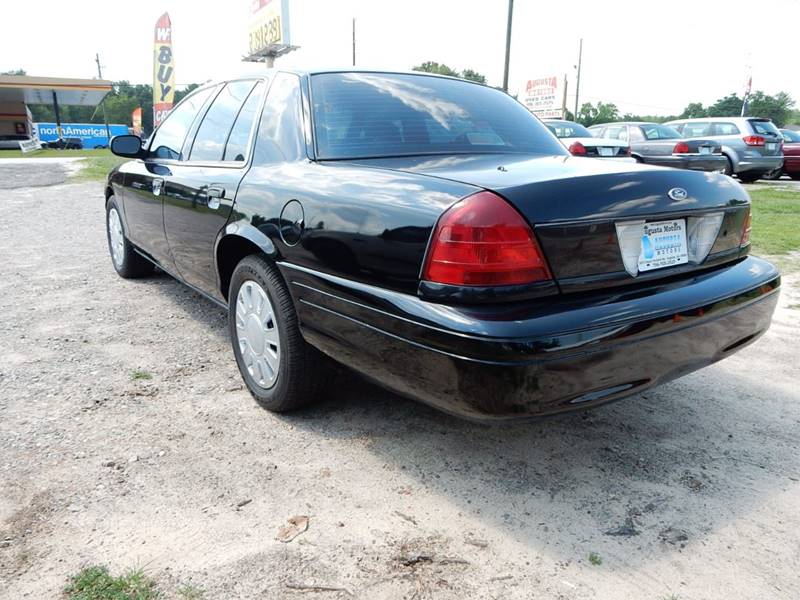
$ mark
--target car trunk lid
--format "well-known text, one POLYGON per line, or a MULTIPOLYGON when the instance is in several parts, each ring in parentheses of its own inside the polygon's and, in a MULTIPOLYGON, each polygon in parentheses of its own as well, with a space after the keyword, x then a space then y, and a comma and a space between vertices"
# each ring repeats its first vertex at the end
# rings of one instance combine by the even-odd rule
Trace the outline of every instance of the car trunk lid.
POLYGON ((732 179, 723 175, 610 162, 577 157, 539 157, 503 154, 406 157, 358 161, 362 164, 411 172, 470 184, 499 194, 511 203, 531 224, 562 291, 575 291, 628 284, 680 274, 716 263, 738 259, 742 228, 749 208, 748 196, 741 186, 732 179), (712 230, 706 259, 632 274, 625 264, 618 231, 619 224, 681 221, 689 239, 698 234, 698 219, 708 216, 717 224, 716 233, 712 230))

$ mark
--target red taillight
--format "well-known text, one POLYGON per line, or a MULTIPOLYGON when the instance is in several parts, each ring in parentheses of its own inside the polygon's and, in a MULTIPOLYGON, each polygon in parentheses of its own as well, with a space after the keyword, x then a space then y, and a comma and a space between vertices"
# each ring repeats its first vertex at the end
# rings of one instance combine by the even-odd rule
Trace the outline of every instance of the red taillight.
POLYGON ((690 153, 690 149, 687 143, 683 142, 679 142, 674 146, 673 150, 673 154, 683 154, 690 153))
POLYGON ((586 147, 581 143, 579 141, 575 141, 570 145, 568 149, 571 154, 577 156, 585 156, 587 153, 586 147))
POLYGON ((750 135, 752 136, 747 136, 743 138, 744 143, 749 146, 764 146, 766 141, 764 137, 757 135, 750 135))
POLYGON ((750 243, 750 236, 752 225, 751 227, 752 222, 750 210, 748 209, 743 228, 742 232, 742 236, 740 242, 740 247, 744 247, 750 243))
POLYGON ((551 279, 551 275, 531 229, 519 213, 500 197, 490 192, 483 191, 466 198, 449 209, 440 217, 431 240, 423 273, 423 279, 432 282, 451 285, 472 286, 494 286, 526 284, 551 279))

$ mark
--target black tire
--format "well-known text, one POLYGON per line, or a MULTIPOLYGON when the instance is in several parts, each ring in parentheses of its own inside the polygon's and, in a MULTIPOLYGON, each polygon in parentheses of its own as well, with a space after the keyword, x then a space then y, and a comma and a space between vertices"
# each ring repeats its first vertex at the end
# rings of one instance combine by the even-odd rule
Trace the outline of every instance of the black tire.
POLYGON ((729 176, 733 176, 733 167, 731 159, 726 155, 722 154, 724 155, 726 159, 726 165, 724 169, 723 168, 723 173, 729 176))
POLYGON ((762 174, 744 173, 739 173, 738 176, 740 182, 749 184, 758 181, 762 176, 762 174))
MULTIPOLYGON (((243 380, 254 399, 265 408, 274 412, 285 412, 299 408, 316 400, 329 381, 332 371, 327 358, 305 341, 300 332, 292 299, 279 272, 270 262, 260 255, 250 255, 242 260, 233 271, 229 291, 229 331, 233 352, 243 380), (237 306, 240 289, 249 281, 255 282, 265 292, 271 306, 278 333, 277 374, 275 381, 267 387, 260 385, 248 369, 240 346, 237 328, 237 306)), ((249 341, 244 341, 246 348, 249 341)))
POLYGON ((112 194, 106 202, 106 221, 107 241, 112 264, 118 275, 127 279, 144 277, 152 274, 155 266, 137 252, 127 238, 121 218, 121 211, 112 194), (111 227, 112 211, 116 211, 122 238, 121 247, 117 247, 122 257, 116 257, 113 247, 111 227))
POLYGON ((762 179, 773 181, 778 180, 782 177, 783 173, 783 166, 767 172, 762 175, 762 179))
POLYGON ((793 180, 798 181, 796 180, 800 180, 800 173, 793 173, 788 176, 793 180))

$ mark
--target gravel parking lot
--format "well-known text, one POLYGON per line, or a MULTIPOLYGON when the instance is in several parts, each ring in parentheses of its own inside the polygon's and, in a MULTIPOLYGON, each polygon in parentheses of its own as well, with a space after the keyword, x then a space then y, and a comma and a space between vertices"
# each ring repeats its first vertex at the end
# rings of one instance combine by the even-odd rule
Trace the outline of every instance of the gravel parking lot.
MULTIPOLYGON (((486 426, 460 421, 378 389, 349 374, 340 375, 325 402, 298 414, 276 416, 259 408, 243 388, 229 348, 224 311, 163 274, 135 282, 118 279, 107 256, 101 183, 66 183, 30 188, 0 165, 0 265, 0 598, 57 598, 68 577, 89 564, 106 564, 116 573, 138 565, 157 580, 165 598, 182 598, 188 583, 207 599, 249 598, 454 598, 665 599, 796 598, 800 585, 800 399, 798 350, 800 293, 796 277, 787 276, 774 326, 764 338, 730 359, 650 392, 592 412, 527 423, 486 426), (308 516, 308 529, 287 543, 275 538, 293 516, 308 516)), ((31 163, 26 177, 42 182, 55 167, 31 163)))

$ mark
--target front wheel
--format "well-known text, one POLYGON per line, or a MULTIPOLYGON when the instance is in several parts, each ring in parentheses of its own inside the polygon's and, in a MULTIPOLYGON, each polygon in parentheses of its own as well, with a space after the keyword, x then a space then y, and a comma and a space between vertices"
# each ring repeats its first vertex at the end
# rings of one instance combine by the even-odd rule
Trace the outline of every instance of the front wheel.
POLYGON ((777 180, 781 178, 783 174, 783 166, 777 168, 762 175, 762 178, 766 180, 777 180))
POLYGON ((277 269, 261 256, 252 255, 243 259, 234 270, 229 290, 229 332, 236 361, 247 388, 255 400, 270 411, 281 412, 293 410, 314 401, 328 382, 330 371, 326 358, 304 340, 300 333, 296 314, 291 297, 277 269))
POLYGON ((113 195, 108 198, 106 205, 106 222, 108 246, 114 268, 119 275, 124 278, 138 278, 152 274, 154 267, 152 263, 136 252, 133 246, 128 240, 125 234, 120 212, 120 210, 113 195))

